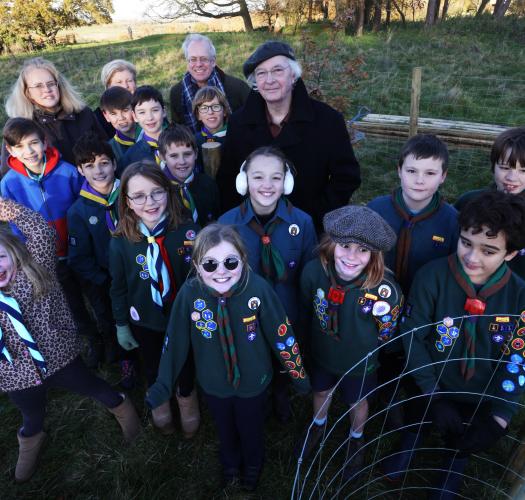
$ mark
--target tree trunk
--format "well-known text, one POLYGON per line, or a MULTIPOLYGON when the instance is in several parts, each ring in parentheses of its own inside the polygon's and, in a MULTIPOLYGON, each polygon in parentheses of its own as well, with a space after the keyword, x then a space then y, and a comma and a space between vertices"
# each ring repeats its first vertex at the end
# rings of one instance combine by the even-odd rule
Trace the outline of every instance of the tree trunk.
POLYGON ((447 16, 448 12, 449 4, 449 0, 444 0, 441 17, 441 20, 445 20, 447 16))
POLYGON ((499 19, 503 18, 510 5, 511 1, 512 0, 497 0, 495 6, 494 5, 493 17, 497 19, 499 19))
POLYGON ((364 25, 368 27, 370 26, 372 11, 372 9, 374 4, 374 0, 365 0, 364 5, 364 25))
POLYGON ((373 29, 374 33, 379 31, 381 26, 382 6, 382 0, 376 0, 373 21, 373 29))
POLYGON ((489 4, 490 0, 482 0, 480 5, 476 13, 476 17, 478 17, 482 15, 487 5, 489 4))
POLYGON ((312 23, 313 21, 313 0, 308 0, 308 17, 307 21, 308 23, 312 23))
POLYGON ((439 21, 440 20, 439 15, 441 3, 441 0, 436 0, 436 4, 434 14, 434 24, 437 24, 439 21))
POLYGON ((246 0, 239 0, 239 6, 240 16, 242 17, 244 24, 246 33, 247 32, 252 32, 253 30, 253 26, 250 14, 248 10, 248 7, 246 3, 246 0))
POLYGON ((426 15, 425 23, 425 27, 428 28, 432 27, 435 23, 436 13, 437 0, 429 0, 426 15))
POLYGON ((365 0, 358 0, 357 3, 356 15, 355 36, 359 37, 363 35, 364 23, 365 15, 364 17, 365 11, 365 0))
POLYGON ((393 3, 395 8, 399 14, 401 18, 403 26, 405 27, 406 25, 406 17, 404 13, 396 1, 397 0, 392 0, 393 3))
POLYGON ((386 0, 386 5, 385 9, 386 11, 385 26, 389 26, 391 21, 391 0, 386 0))

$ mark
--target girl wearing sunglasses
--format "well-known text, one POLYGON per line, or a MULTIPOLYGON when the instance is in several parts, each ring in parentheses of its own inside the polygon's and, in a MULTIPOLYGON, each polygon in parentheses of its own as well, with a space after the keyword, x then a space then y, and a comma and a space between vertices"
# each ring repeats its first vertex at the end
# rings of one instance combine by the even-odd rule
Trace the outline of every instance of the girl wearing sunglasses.
MULTIPOLYGON (((248 251, 248 261, 252 270, 266 279, 271 285, 279 297, 292 324, 296 324, 299 314, 299 279, 303 266, 313 258, 313 250, 317 243, 317 239, 311 216, 294 206, 284 197, 292 193, 294 181, 289 164, 281 151, 273 147, 260 147, 250 154, 242 166, 236 182, 236 187, 239 194, 246 196, 241 205, 227 212, 219 218, 219 223, 235 225, 248 251)), ((291 412, 288 394, 288 376, 281 372, 279 364, 274 361, 274 376, 272 387, 274 412, 278 420, 283 423, 290 419, 291 412)))
POLYGON ((146 403, 154 409, 168 400, 191 346, 194 356, 198 381, 201 386, 219 435, 221 460, 224 486, 237 482, 240 476, 243 488, 252 492, 256 487, 263 463, 264 447, 264 423, 266 390, 272 378, 271 349, 300 392, 309 390, 309 381, 304 369, 298 344, 280 300, 268 283, 250 270, 246 250, 236 230, 231 226, 212 224, 202 230, 197 237, 192 262, 196 275, 184 284, 176 298, 169 322, 157 381, 147 392, 146 403))
MULTIPOLYGON (((117 326, 117 337, 120 345, 127 350, 138 348, 148 386, 155 382, 166 328, 173 302, 189 271, 194 240, 199 227, 193 223, 183 223, 181 206, 169 180, 153 162, 139 161, 128 166, 122 175, 120 187, 121 192, 118 204, 119 214, 119 225, 110 244, 110 270, 112 278, 111 293, 113 313, 117 326)), ((191 437, 196 433, 200 420, 197 396, 193 386, 194 371, 193 360, 185 358, 186 363, 179 377, 177 395, 184 437, 191 437)), ((153 423, 164 435, 174 432, 170 403, 169 398, 152 412, 153 423)))

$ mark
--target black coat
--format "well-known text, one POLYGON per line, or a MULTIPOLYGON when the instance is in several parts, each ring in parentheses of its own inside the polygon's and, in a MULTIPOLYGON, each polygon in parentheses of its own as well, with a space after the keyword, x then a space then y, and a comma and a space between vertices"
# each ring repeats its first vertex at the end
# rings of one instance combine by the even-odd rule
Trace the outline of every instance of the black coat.
POLYGON ((311 215, 319 230, 323 215, 329 211, 347 204, 352 194, 360 185, 360 166, 354 154, 343 116, 328 105, 310 98, 303 83, 300 78, 294 87, 290 114, 279 135, 274 139, 271 135, 267 120, 265 102, 259 93, 252 90, 244 107, 232 115, 228 123, 228 128, 221 165, 216 179, 220 189, 223 211, 240 203, 240 198, 235 189, 235 178, 239 171, 240 166, 247 156, 258 147, 270 145, 280 148, 295 167, 296 171, 294 191, 289 197, 293 204, 311 215))

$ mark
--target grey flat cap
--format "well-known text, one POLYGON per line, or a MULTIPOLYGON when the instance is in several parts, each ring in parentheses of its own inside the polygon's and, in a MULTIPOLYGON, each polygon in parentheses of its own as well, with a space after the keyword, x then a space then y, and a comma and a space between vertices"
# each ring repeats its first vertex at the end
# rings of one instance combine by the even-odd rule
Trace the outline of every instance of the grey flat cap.
POLYGON ((323 221, 324 230, 335 242, 340 244, 357 243, 372 251, 387 251, 394 246, 396 239, 396 234, 390 226, 379 214, 367 207, 355 205, 348 205, 325 214, 323 221))
POLYGON ((293 49, 286 43, 275 41, 267 41, 258 47, 250 56, 243 65, 243 72, 246 78, 252 73, 259 64, 275 56, 282 55, 295 61, 296 59, 293 49))

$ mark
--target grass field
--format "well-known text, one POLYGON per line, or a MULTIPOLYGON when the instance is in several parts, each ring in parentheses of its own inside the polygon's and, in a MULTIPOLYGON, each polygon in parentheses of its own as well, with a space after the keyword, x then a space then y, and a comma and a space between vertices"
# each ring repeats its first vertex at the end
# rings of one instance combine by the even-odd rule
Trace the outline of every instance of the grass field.
MULTIPOLYGON (((47 425, 50 437, 39 471, 29 485, 15 486, 12 479, 17 450, 16 431, 20 423, 19 415, 4 395, 0 397, 0 477, 2 481, 1 499, 165 499, 250 498, 281 499, 289 496, 295 471, 291 450, 310 416, 309 399, 295 396, 293 402, 295 417, 286 427, 279 426, 271 417, 268 421, 266 465, 257 494, 246 496, 237 491, 218 492, 219 467, 216 436, 209 418, 205 413, 203 428, 192 441, 184 441, 179 433, 169 438, 160 437, 145 420, 145 431, 136 446, 121 448, 119 431, 110 414, 93 401, 53 391, 49 398, 47 425)), ((468 120, 513 126, 525 123, 525 83, 523 79, 523 62, 525 58, 525 21, 508 17, 498 24, 489 18, 478 20, 456 18, 443 23, 430 32, 423 31, 418 23, 404 29, 395 23, 390 30, 356 39, 340 37, 336 53, 323 52, 331 36, 329 27, 319 24, 308 28, 319 50, 304 55, 301 34, 284 36, 296 49, 300 59, 305 56, 325 64, 322 74, 322 90, 329 101, 342 95, 349 103, 343 110, 347 118, 352 118, 359 106, 366 105, 375 113, 408 114, 410 98, 410 78, 412 67, 423 66, 423 94, 421 102, 421 116, 468 120), (357 82, 346 82, 340 71, 342 64, 358 56, 364 61, 360 69, 368 75, 357 82)), ((179 48, 184 35, 170 34, 152 36, 124 43, 78 45, 40 53, 53 61, 81 91, 90 105, 95 106, 102 89, 99 79, 100 67, 111 59, 119 57, 132 61, 138 68, 139 82, 157 85, 167 97, 170 86, 186 71, 179 48)), ((394 167, 402 140, 366 138, 354 147, 362 166, 363 185, 354 198, 359 203, 390 191, 398 183, 394 167)), ((451 148, 450 170, 443 191, 452 201, 465 190, 486 185, 490 182, 488 150, 451 148)), ((218 63, 226 72, 241 76, 241 65, 250 52, 269 36, 262 31, 248 35, 241 33, 214 33, 210 35, 217 47, 218 63)), ((5 98, 24 57, 0 57, 0 98, 5 98)), ((144 416, 143 388, 134 390, 131 396, 144 416)), ((117 371, 104 369, 101 374, 113 383, 118 383, 117 371)), ((472 487, 468 496, 490 498, 483 489, 472 487)), ((490 468, 472 470, 491 479, 490 468)), ((498 461, 506 460, 505 450, 499 450, 498 461)), ((417 492, 403 498, 422 498, 417 492)), ((6 120, 0 109, 0 123, 6 120)), ((335 414, 343 408, 336 406, 335 414)))

